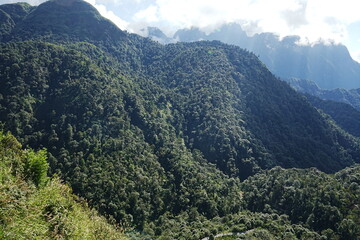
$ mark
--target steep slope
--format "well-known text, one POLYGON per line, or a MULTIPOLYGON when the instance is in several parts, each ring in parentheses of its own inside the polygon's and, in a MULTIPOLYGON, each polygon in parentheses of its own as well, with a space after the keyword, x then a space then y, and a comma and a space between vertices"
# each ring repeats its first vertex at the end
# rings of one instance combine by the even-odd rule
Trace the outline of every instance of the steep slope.
POLYGON ((340 169, 341 165, 352 158, 357 159, 356 154, 343 144, 348 141, 345 136, 340 135, 326 122, 324 118, 299 95, 284 83, 273 76, 254 55, 240 49, 215 42, 201 42, 199 43, 171 45, 167 46, 166 65, 156 62, 150 66, 152 72, 157 66, 161 69, 155 75, 167 74, 163 76, 164 83, 182 97, 174 102, 173 106, 180 105, 179 109, 185 109, 185 124, 182 124, 187 141, 188 146, 200 149, 208 160, 215 162, 224 171, 230 173, 236 170, 240 171, 240 176, 247 176, 259 166, 263 168, 276 165, 288 167, 306 167, 315 166, 325 171, 333 169, 340 169), (341 157, 343 147, 347 148, 348 160, 341 157), (337 162, 340 156, 345 162, 337 162))
POLYGON ((347 104, 339 102, 328 100, 322 100, 316 97, 309 95, 305 95, 312 105, 330 116, 336 123, 339 126, 347 132, 353 135, 353 136, 360 137, 360 112, 351 106, 347 104))
POLYGON ((298 36, 289 36, 280 40, 279 37, 271 33, 263 33, 248 37, 238 24, 233 23, 231 24, 225 24, 208 35, 196 28, 188 29, 181 29, 175 33, 174 39, 187 42, 202 40, 218 40, 228 44, 239 46, 255 53, 266 65, 273 73, 282 78, 289 78, 293 77, 305 79, 310 79, 316 82, 321 88, 326 89, 342 88, 349 89, 360 87, 360 64, 353 60, 345 46, 341 45, 319 43, 312 46, 308 45, 300 45, 296 43, 300 40, 298 36))
POLYGON ((3 69, 8 79, 17 79, 12 82, 1 82, 1 93, 3 97, 1 103, 1 121, 6 122, 8 128, 21 137, 23 142, 35 147, 44 146, 48 148, 50 155, 49 159, 52 170, 61 174, 66 181, 72 184, 74 191, 87 199, 103 213, 111 214, 115 219, 137 224, 141 228, 151 219, 156 219, 167 211, 175 214, 195 206, 200 213, 209 217, 219 214, 224 214, 239 209, 240 194, 236 180, 231 180, 204 160, 200 152, 191 152, 185 148, 182 139, 176 136, 174 128, 167 121, 172 117, 166 104, 145 101, 142 95, 150 97, 149 93, 142 91, 138 84, 122 76, 113 66, 119 65, 93 46, 86 44, 76 44, 71 48, 82 49, 84 53, 53 44, 26 42, 10 44, 3 48, 6 53, 2 54, 5 65, 21 69, 3 69), (148 120, 151 125, 151 135, 159 141, 154 143, 145 140, 146 136, 140 125, 143 120, 148 120), (90 51, 96 60, 91 59, 83 54, 90 51), (26 61, 17 58, 24 56, 24 52, 28 52, 26 61))
POLYGON ((10 134, 0 133, 0 239, 92 239, 97 240, 102 239, 106 240, 111 239, 117 240, 126 239, 119 229, 107 223, 104 217, 99 217, 97 212, 88 208, 83 200, 81 200, 72 194, 69 187, 61 183, 58 178, 46 178, 47 166, 45 153, 44 149, 36 152, 30 149, 22 150, 19 142, 10 134))
POLYGON ((296 90, 304 95, 309 101, 313 106, 327 114, 336 122, 336 124, 342 128, 349 133, 357 137, 360 137, 360 108, 359 104, 360 102, 360 98, 359 89, 355 89, 347 90, 343 89, 325 90, 321 89, 313 82, 308 80, 291 78, 284 80, 287 82, 296 90))
MULTIPOLYGON (((265 168, 280 165, 284 167, 316 167, 325 171, 332 172, 359 161, 360 149, 357 140, 346 135, 331 124, 300 95, 283 82, 275 78, 253 54, 239 48, 216 42, 182 43, 163 46, 147 39, 115 29, 113 24, 104 19, 88 4, 79 0, 60 1, 45 2, 33 10, 19 22, 0 48, 0 121, 19 138, 21 142, 33 148, 48 148, 51 171, 57 173, 74 188, 74 192, 85 198, 102 213, 112 217, 120 222, 133 225, 152 236, 166 236, 169 229, 163 228, 176 219, 188 221, 195 216, 204 222, 238 213, 242 209, 239 177, 245 178, 265 168), (70 29, 67 24, 68 18, 82 20, 73 23, 70 29), (104 32, 97 35, 100 27, 104 32)), ((182 228, 175 229, 189 237, 196 226, 184 224, 182 228)))
POLYGON ((24 17, 28 15, 30 11, 34 8, 28 4, 24 3, 19 3, 17 4, 9 4, 1 5, 0 8, 0 40, 4 40, 5 39, 9 36, 16 25, 18 23, 22 21, 24 17))

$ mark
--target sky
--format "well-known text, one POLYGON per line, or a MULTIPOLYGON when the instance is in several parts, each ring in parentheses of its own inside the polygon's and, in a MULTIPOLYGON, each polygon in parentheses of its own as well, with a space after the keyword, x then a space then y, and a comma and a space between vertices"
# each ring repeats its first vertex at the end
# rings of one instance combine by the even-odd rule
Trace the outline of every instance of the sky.
MULTIPOLYGON (((240 23, 249 35, 264 32, 272 32, 282 37, 290 35, 299 35, 304 43, 315 43, 319 41, 341 43, 348 47, 352 58, 360 62, 360 2, 355 0, 233 0, 85 0, 93 5, 104 17, 108 18, 122 29, 137 33, 146 26, 153 26, 158 27, 165 32, 168 36, 172 36, 177 29, 199 27, 208 32, 215 30, 222 24, 232 22, 240 23)), ((20 0, 34 5, 38 5, 46 0, 20 0)), ((18 0, 0 0, 0 4, 20 1, 18 0)))

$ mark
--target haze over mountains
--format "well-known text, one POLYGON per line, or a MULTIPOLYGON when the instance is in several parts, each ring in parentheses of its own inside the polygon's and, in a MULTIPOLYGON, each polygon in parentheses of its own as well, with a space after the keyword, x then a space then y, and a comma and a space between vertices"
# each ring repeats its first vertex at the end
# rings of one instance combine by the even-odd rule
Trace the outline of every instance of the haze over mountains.
POLYGON ((324 100, 328 100, 345 103, 350 105, 356 109, 360 111, 360 89, 353 89, 347 90, 338 88, 331 90, 326 90, 319 88, 317 84, 309 80, 293 78, 288 79, 284 79, 284 81, 288 82, 293 88, 299 92, 309 94, 317 97, 324 100))
POLYGON ((305 44, 299 44, 300 37, 296 36, 289 36, 282 39, 271 33, 264 33, 248 36, 239 24, 232 23, 223 25, 214 31, 208 34, 197 28, 185 29, 181 29, 176 32, 172 38, 166 36, 151 28, 153 30, 148 32, 148 36, 158 41, 165 43, 170 42, 175 40, 179 41, 190 42, 202 40, 218 40, 225 43, 235 45, 248 50, 256 54, 274 74, 282 78, 295 78, 308 79, 314 81, 321 89, 333 89, 337 88, 352 89, 360 87, 360 64, 352 59, 346 47, 340 44, 325 44, 320 42, 316 44, 309 45, 305 44))
POLYGON ((35 7, 23 3, 0 6, 0 119, 6 131, 11 131, 23 145, 36 149, 47 148, 50 174, 56 173, 93 207, 110 219, 136 230, 127 234, 130 239, 199 239, 221 232, 244 232, 244 237, 295 239, 356 239, 360 232, 358 200, 360 195, 359 186, 360 140, 336 124, 327 116, 312 106, 309 101, 271 73, 255 54, 241 48, 216 41, 208 41, 162 45, 147 38, 121 31, 112 23, 104 18, 89 4, 81 0, 52 0, 35 7), (286 169, 282 168, 309 168, 305 169, 286 169))

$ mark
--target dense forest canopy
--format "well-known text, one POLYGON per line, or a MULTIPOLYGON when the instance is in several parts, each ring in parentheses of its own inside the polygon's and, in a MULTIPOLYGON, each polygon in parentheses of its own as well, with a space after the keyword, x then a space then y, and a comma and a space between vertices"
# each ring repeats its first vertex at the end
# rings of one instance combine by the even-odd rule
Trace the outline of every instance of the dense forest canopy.
POLYGON ((135 227, 139 232, 130 232, 131 238, 198 239, 224 231, 236 231, 269 239, 278 236, 295 239, 320 239, 323 235, 333 239, 355 239, 358 233, 358 167, 349 168, 334 175, 312 170, 285 170, 279 167, 265 172, 274 166, 304 168, 315 167, 324 172, 332 173, 360 162, 360 141, 336 125, 314 107, 302 96, 274 76, 254 54, 237 47, 214 42, 178 43, 164 46, 142 37, 124 32, 103 17, 89 4, 80 0, 51 0, 37 7, 22 4, 0 5, 0 120, 4 125, 4 129, 12 132, 24 146, 39 150, 46 147, 50 175, 57 174, 70 185, 75 193, 84 198, 101 213, 122 224, 135 227), (334 200, 317 201, 321 196, 319 191, 307 198, 305 193, 318 186, 311 185, 313 181, 335 188, 323 191, 327 194, 347 193, 348 198, 338 197, 334 200), (318 223, 319 210, 332 220, 326 226, 318 223), (283 189, 288 175, 294 176, 289 183, 295 190, 290 192, 283 189), (301 205, 293 202, 301 194, 305 202, 301 205), (268 179, 279 178, 271 185, 268 179), (329 179, 325 183, 318 179, 329 179))

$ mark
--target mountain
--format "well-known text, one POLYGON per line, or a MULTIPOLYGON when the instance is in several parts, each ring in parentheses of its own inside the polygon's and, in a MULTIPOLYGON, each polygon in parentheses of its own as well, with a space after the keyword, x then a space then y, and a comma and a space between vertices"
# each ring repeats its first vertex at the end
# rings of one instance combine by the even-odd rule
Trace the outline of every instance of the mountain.
POLYGON ((22 21, 24 17, 28 15, 28 13, 34 8, 28 4, 24 3, 19 3, 17 4, 9 4, 1 5, 0 10, 0 38, 1 40, 7 37, 13 30, 13 29, 18 22, 22 21))
POLYGON ((147 27, 145 28, 140 30, 140 33, 142 36, 151 38, 153 40, 162 44, 176 43, 177 41, 174 39, 166 36, 159 28, 155 27, 147 27))
POLYGON ((293 78, 288 79, 284 79, 284 81, 288 82, 293 88, 299 92, 309 94, 317 97, 321 99, 344 103, 348 104, 360 111, 360 89, 352 89, 348 90, 339 88, 330 90, 321 89, 318 85, 313 82, 309 80, 293 78))
POLYGON ((202 40, 217 40, 229 44, 239 46, 255 53, 274 74, 282 78, 292 78, 311 79, 319 86, 324 89, 333 89, 338 88, 351 89, 360 87, 360 64, 352 59, 346 47, 340 44, 325 44, 320 42, 312 45, 306 45, 298 44, 300 37, 296 36, 290 36, 280 39, 277 35, 270 33, 264 33, 248 36, 239 24, 232 23, 230 24, 225 24, 211 33, 207 34, 196 28, 178 30, 174 35, 173 38, 179 41, 190 42, 202 40))
POLYGON ((336 124, 349 133, 356 137, 360 137, 360 111, 347 104, 339 102, 328 100, 323 100, 319 98, 310 95, 306 95, 307 99, 311 102, 313 106, 319 109, 330 116, 336 123, 336 124))
POLYGON ((60 40, 71 39, 80 41, 84 40, 89 41, 97 40, 98 41, 117 41, 124 35, 122 31, 118 29, 115 25, 108 20, 102 17, 90 4, 80 0, 51 0, 42 4, 35 8, 31 8, 25 4, 14 4, 21 12, 22 18, 16 16, 19 21, 15 20, 11 12, 7 10, 12 5, 2 5, 0 9, 1 10, 12 19, 15 24, 11 30, 11 34, 2 35, 2 38, 6 41, 13 39, 18 40, 35 37, 43 40, 57 38, 60 40), (22 16, 26 13, 29 13, 25 16, 22 16))
POLYGON ((206 34, 199 29, 194 27, 190 28, 192 29, 181 29, 176 32, 173 37, 175 39, 179 41, 186 42, 192 42, 196 41, 205 40, 206 36, 206 34))
POLYGON ((357 137, 360 137, 360 100, 359 89, 353 89, 349 90, 341 89, 328 90, 324 90, 320 88, 312 81, 303 79, 292 78, 290 79, 283 80, 290 84, 294 89, 303 94, 309 101, 313 106, 327 114, 335 121, 338 126, 339 126, 349 133, 357 137))
MULTIPOLYGON (((269 205, 271 213, 249 207, 243 194, 255 195, 239 181, 254 177, 275 166, 304 168, 315 167, 330 174, 359 162, 360 150, 359 140, 339 128, 286 83, 276 78, 255 55, 245 50, 216 41, 161 45, 149 39, 124 32, 104 18, 89 4, 80 0, 52 0, 33 8, 3 36, 0 51, 0 118, 5 130, 11 131, 23 145, 36 149, 47 148, 50 174, 57 174, 72 187, 74 192, 85 199, 102 214, 126 226, 134 226, 140 233, 135 232, 133 238, 186 239, 200 239, 220 231, 247 230, 246 234, 276 236, 281 233, 297 240, 308 234, 319 240, 325 229, 295 220, 287 220, 277 208, 269 205)), ((338 228, 343 221, 357 221, 355 210, 333 206, 343 211, 329 228, 337 238, 351 233, 352 228, 338 228)), ((331 212, 332 202, 324 212, 331 212)), ((349 199, 349 205, 356 201, 349 199)))

